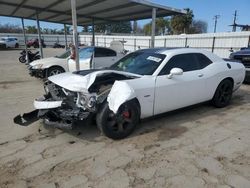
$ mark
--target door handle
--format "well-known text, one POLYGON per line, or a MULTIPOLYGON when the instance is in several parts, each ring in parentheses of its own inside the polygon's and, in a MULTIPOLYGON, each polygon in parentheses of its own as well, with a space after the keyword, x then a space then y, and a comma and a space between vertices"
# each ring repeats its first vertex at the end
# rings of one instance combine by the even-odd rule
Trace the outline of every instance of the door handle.
POLYGON ((197 75, 199 76, 197 77, 203 77, 205 75, 201 73, 197 75))

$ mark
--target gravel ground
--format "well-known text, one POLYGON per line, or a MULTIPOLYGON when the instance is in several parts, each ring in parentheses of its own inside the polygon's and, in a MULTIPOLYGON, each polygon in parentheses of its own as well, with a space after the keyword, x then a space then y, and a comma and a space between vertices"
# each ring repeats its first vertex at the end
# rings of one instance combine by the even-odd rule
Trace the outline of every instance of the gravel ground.
MULTIPOLYGON (((25 65, 18 62, 19 50, 0 51, 0 123, 0 188, 10 187, 21 188, 25 187, 54 188, 87 187, 118 188, 127 187, 188 187, 192 188, 199 187, 250 188, 250 85, 244 85, 234 94, 231 105, 223 109, 217 109, 207 104, 199 105, 163 115, 143 121, 129 138, 119 141, 113 141, 101 135, 95 125, 88 125, 78 126, 75 130, 65 131, 48 127, 38 121, 28 127, 17 126, 13 122, 13 117, 17 114, 33 110, 33 99, 43 94, 42 81, 29 76, 25 65)), ((63 49, 44 49, 47 57, 61 53, 63 49)))

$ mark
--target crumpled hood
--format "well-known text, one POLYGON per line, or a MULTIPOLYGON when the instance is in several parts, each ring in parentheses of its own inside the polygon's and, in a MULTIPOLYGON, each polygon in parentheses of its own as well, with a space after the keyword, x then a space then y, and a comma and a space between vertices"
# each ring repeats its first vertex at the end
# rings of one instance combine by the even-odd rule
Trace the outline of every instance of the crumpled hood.
POLYGON ((49 77, 48 80, 49 80, 57 85, 58 85, 62 87, 71 91, 78 92, 88 92, 88 90, 95 81, 97 77, 111 73, 115 73, 127 76, 132 76, 141 77, 141 75, 139 75, 131 73, 119 71, 109 70, 102 70, 98 71, 95 71, 85 75, 81 75, 74 73, 67 72, 49 77))

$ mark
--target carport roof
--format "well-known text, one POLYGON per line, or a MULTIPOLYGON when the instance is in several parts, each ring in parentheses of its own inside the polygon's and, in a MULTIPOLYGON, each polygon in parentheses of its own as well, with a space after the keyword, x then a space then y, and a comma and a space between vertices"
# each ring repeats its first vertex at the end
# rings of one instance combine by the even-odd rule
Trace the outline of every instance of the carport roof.
MULTIPOLYGON (((76 0, 76 4, 77 16, 78 25, 91 25, 94 18, 96 24, 101 23, 121 21, 137 20, 151 18, 152 16, 152 8, 157 8, 157 17, 169 16, 179 14, 185 14, 184 10, 177 9, 157 4, 144 0, 76 0)), ((29 19, 36 19, 36 11, 39 15, 39 20, 44 21, 66 24, 72 24, 71 11, 71 5, 70 0, 14 0, 0 0, 0 16, 5 16, 22 18, 29 19)))

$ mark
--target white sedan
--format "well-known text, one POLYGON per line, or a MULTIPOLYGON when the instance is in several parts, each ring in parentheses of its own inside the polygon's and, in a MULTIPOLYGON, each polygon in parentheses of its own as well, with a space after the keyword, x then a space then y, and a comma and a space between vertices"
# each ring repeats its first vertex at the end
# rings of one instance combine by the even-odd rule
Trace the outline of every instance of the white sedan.
POLYGON ((108 137, 115 139, 120 139, 126 137, 131 134, 139 120, 145 118, 199 103, 207 101, 211 101, 214 106, 219 108, 227 106, 230 102, 233 92, 237 90, 241 85, 244 79, 245 73, 245 68, 241 63, 225 61, 210 52, 202 50, 187 48, 177 49, 156 48, 152 49, 139 50, 129 54, 107 69, 103 70, 90 70, 67 73, 49 77, 49 81, 45 84, 45 96, 34 101, 34 106, 36 110, 30 113, 15 117, 14 122, 21 125, 27 125, 40 118, 47 124, 62 128, 72 128, 72 125, 77 121, 89 118, 95 118, 99 129, 108 137))
MULTIPOLYGON (((70 59, 70 51, 68 51, 58 56, 47 58, 37 60, 32 62, 29 66, 29 72, 31 76, 33 76, 41 78, 46 78, 53 75, 59 74, 65 72, 72 72, 76 70, 76 64, 74 59, 70 59)), ((92 67, 97 68, 109 67, 117 61, 124 56, 124 55, 111 49, 103 47, 86 47, 79 49, 79 56, 80 70, 84 70, 88 69, 92 67)))
POLYGON ((4 48, 18 48, 19 46, 18 39, 14 37, 2 37, 0 40, 0 49, 1 47, 4 48))

